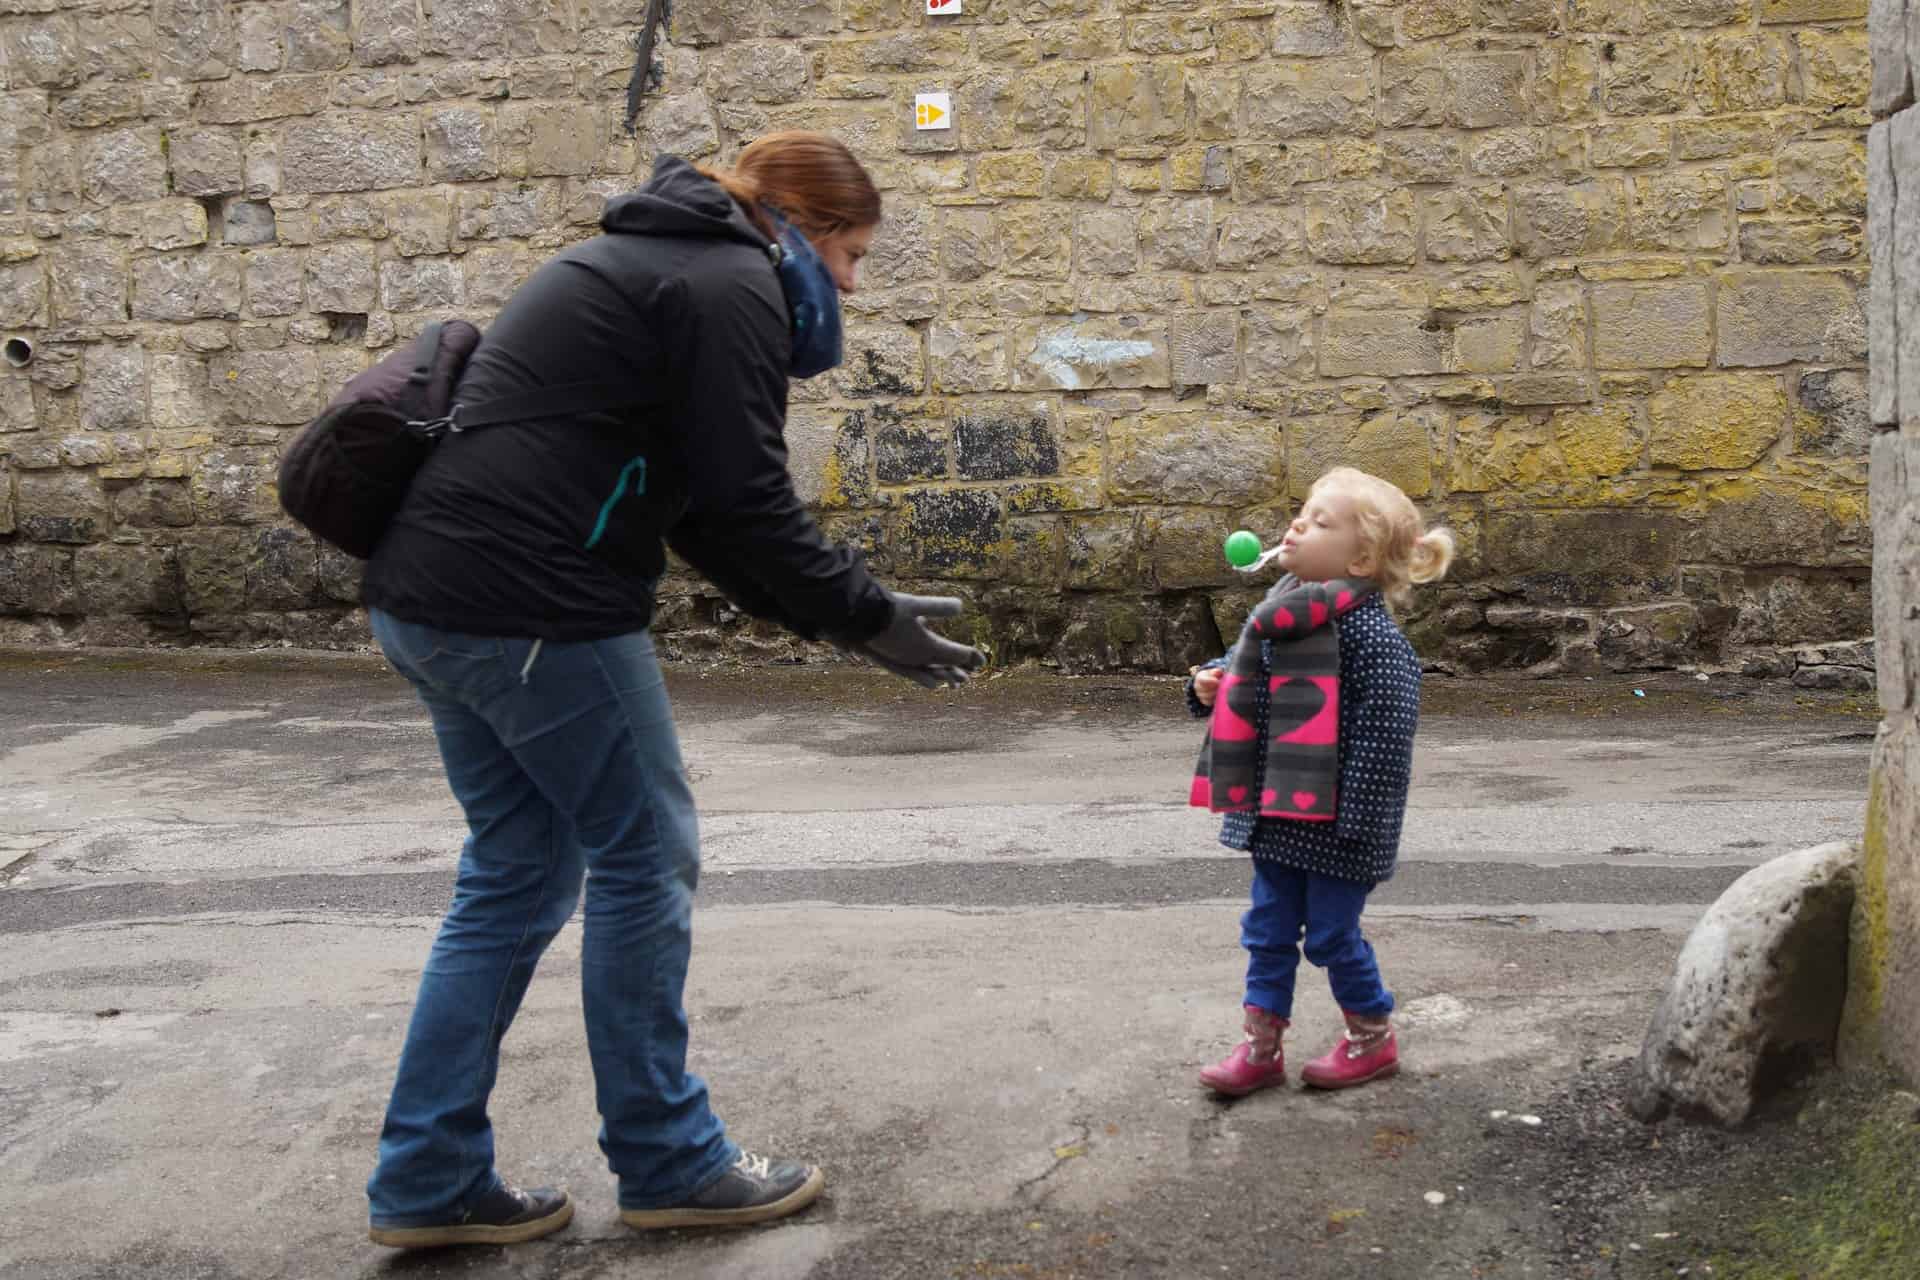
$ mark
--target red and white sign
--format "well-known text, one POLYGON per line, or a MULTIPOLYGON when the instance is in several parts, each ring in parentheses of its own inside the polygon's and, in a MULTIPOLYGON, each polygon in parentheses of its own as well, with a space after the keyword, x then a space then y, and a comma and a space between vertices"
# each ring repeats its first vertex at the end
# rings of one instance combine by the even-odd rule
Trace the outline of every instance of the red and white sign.
POLYGON ((963 0, 926 0, 926 14, 936 16, 947 16, 958 15, 963 12, 963 0))

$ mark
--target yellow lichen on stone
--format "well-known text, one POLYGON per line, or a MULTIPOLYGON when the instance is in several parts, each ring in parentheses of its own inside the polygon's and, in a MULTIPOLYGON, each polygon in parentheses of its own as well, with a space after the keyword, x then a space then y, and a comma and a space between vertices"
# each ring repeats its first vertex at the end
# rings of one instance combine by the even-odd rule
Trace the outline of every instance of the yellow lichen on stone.
POLYGON ((1677 467, 1684 470, 1741 469, 1751 466, 1775 446, 1787 425, 1787 400, 1778 376, 1753 374, 1711 374, 1673 379, 1649 401, 1651 459, 1654 465, 1677 467))

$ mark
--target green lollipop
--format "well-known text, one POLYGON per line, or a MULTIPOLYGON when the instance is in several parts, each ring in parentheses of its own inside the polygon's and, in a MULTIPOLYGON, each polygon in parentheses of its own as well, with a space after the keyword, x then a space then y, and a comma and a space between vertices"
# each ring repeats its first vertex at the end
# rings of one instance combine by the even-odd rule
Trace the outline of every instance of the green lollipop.
POLYGON ((1253 564, 1261 556, 1263 549, 1260 540, 1253 532, 1240 530, 1233 533, 1225 540, 1224 549, 1225 558, 1234 568, 1245 568, 1253 564))

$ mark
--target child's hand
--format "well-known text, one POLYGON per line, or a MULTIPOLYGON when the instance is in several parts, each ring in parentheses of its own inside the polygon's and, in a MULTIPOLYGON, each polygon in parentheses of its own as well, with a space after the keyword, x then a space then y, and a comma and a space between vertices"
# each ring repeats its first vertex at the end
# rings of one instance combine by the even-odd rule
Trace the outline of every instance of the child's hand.
POLYGON ((1195 698, 1204 706, 1210 707, 1214 705, 1224 672, 1219 668, 1211 668, 1198 671, 1193 677, 1195 698))

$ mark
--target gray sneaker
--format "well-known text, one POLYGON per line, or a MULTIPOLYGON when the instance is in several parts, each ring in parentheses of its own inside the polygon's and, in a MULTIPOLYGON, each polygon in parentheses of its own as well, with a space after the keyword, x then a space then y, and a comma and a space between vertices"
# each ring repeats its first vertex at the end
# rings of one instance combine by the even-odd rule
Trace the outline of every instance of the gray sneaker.
POLYGON ((657 1209, 622 1209, 620 1216, 625 1225, 639 1229, 744 1226, 784 1217, 808 1206, 819 1196, 825 1184, 821 1169, 795 1161, 774 1159, 744 1152, 718 1180, 677 1204, 657 1209))
POLYGON ((507 1245, 533 1240, 562 1229, 573 1217, 574 1206, 565 1190, 544 1187, 527 1192, 503 1181, 479 1197, 459 1215, 441 1223, 401 1227, 370 1224, 369 1237, 374 1243, 394 1248, 423 1248, 465 1244, 507 1245))

